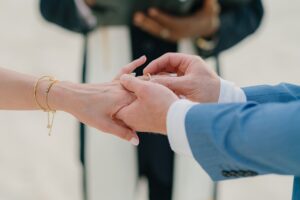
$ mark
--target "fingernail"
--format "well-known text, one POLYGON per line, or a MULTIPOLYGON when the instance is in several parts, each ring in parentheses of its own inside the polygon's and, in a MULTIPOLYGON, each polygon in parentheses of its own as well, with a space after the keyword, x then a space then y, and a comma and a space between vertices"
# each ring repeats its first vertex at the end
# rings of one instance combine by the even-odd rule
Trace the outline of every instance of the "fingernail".
POLYGON ((138 139, 134 137, 130 140, 130 143, 135 146, 138 146, 139 144, 139 139, 138 139))
POLYGON ((144 55, 139 58, 141 59, 147 59, 146 55, 144 55))

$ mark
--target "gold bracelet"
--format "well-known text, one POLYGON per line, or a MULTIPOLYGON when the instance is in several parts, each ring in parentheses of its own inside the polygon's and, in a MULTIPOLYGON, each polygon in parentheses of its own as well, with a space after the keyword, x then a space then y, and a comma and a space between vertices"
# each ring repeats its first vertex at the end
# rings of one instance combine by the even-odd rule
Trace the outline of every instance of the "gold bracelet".
POLYGON ((52 128, 53 126, 55 113, 56 111, 50 108, 49 103, 49 95, 50 91, 54 84, 58 82, 58 80, 55 80, 55 78, 51 76, 44 76, 40 78, 39 78, 36 83, 34 87, 34 97, 35 101, 39 108, 45 112, 47 112, 47 116, 48 122, 47 127, 49 130, 48 135, 51 136, 52 128), (44 108, 40 103, 38 100, 37 96, 37 92, 40 81, 43 81, 41 80, 46 80, 50 81, 50 83, 45 93, 46 95, 46 104, 47 108, 44 108))
POLYGON ((150 73, 145 74, 148 76, 149 80, 150 82, 152 78, 152 77, 150 73))
POLYGON ((34 98, 36 103, 39 108, 45 112, 47 112, 47 109, 42 106, 38 100, 37 96, 37 92, 40 81, 44 80, 53 81, 55 80, 55 78, 51 76, 42 76, 42 77, 38 79, 34 86, 34 98))
POLYGON ((49 130, 48 135, 51 136, 53 126, 56 110, 52 109, 49 105, 49 95, 50 91, 54 84, 60 82, 57 80, 55 80, 51 82, 48 87, 46 93, 46 103, 48 110, 48 123, 47 127, 49 130))
POLYGON ((53 85, 59 82, 58 80, 53 80, 49 85, 46 91, 46 103, 48 111, 55 111, 53 112, 57 111, 53 109, 49 106, 49 95, 51 88, 52 90, 53 85))

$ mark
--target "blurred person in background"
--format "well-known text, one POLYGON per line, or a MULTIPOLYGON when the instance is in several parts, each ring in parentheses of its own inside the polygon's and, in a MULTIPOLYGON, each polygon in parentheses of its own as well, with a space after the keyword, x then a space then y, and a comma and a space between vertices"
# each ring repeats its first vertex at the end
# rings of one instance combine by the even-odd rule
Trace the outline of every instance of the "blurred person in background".
MULTIPOLYGON (((235 45, 254 32, 260 24, 263 14, 263 8, 260 0, 180 0, 176 1, 170 0, 158 1, 90 0, 41 0, 40 8, 44 18, 67 29, 84 35, 83 81, 94 82, 104 82, 110 80, 119 69, 123 65, 131 60, 145 54, 149 62, 167 52, 182 52, 198 54, 204 57, 216 56, 223 51, 235 45)), ((200 173, 194 161, 178 157, 174 161, 174 155, 166 138, 159 135, 140 134, 141 141, 137 151, 137 160, 135 149, 131 146, 107 136, 98 134, 96 130, 81 126, 81 158, 84 168, 84 192, 85 198, 90 200, 101 199, 120 200, 118 199, 130 200, 134 199, 138 174, 147 178, 149 186, 149 194, 150 200, 192 199, 205 199, 212 198, 211 183, 204 173, 200 173)), ((145 65, 136 70, 136 75, 141 75, 145 65)))

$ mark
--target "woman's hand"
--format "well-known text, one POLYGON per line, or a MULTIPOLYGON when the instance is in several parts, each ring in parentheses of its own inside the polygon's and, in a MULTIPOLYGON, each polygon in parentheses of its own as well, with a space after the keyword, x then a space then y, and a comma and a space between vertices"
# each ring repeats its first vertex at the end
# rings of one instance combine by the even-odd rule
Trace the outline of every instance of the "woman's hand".
POLYGON ((178 17, 169 15, 155 8, 150 8, 147 14, 140 12, 135 13, 134 18, 134 24, 138 27, 147 32, 153 35, 169 41, 176 42, 180 40, 185 38, 200 37, 205 37, 210 36, 215 33, 218 29, 220 24, 219 19, 220 7, 217 0, 205 0, 202 8, 190 16, 184 17, 178 17))
POLYGON ((118 74, 111 83, 95 84, 77 84, 65 82, 61 82, 55 85, 52 92, 50 102, 55 110, 62 110, 68 112, 77 118, 81 122, 105 132, 111 133, 136 145, 139 143, 139 139, 135 132, 121 121, 115 118, 115 114, 124 107, 132 103, 136 98, 132 93, 123 88, 118 79, 124 74, 130 74, 138 67, 144 64, 147 60, 145 56, 142 56, 122 68, 118 74))
POLYGON ((131 142, 136 145, 138 144, 138 138, 135 132, 129 128, 122 122, 119 120, 115 119, 114 115, 121 109, 134 101, 137 98, 123 88, 118 81, 113 81, 115 82, 100 84, 77 84, 66 82, 57 83, 53 88, 50 94, 49 101, 51 108, 64 111, 69 113, 76 117, 79 121, 102 131, 109 133, 111 133, 116 136, 131 142))

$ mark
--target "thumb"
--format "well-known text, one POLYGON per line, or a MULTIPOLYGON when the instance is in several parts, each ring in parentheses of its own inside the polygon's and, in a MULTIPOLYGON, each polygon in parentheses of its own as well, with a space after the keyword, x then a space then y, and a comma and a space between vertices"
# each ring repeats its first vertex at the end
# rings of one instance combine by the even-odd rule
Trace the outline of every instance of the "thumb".
POLYGON ((165 76, 153 76, 151 80, 151 82, 154 82, 163 85, 176 93, 179 93, 184 92, 185 83, 185 79, 184 81, 183 77, 179 77, 165 76))
POLYGON ((146 85, 146 81, 140 80, 140 79, 130 75, 125 74, 120 77, 120 82, 123 87, 128 90, 136 94, 136 96, 139 96, 140 93, 146 85))

